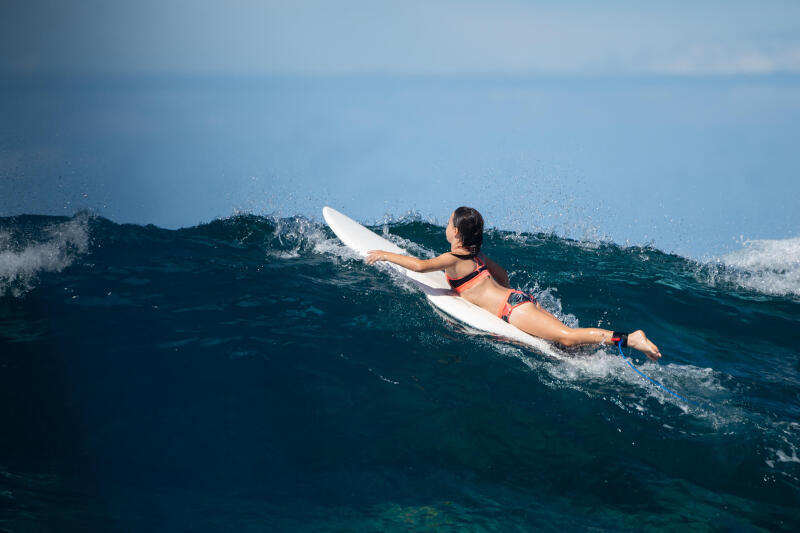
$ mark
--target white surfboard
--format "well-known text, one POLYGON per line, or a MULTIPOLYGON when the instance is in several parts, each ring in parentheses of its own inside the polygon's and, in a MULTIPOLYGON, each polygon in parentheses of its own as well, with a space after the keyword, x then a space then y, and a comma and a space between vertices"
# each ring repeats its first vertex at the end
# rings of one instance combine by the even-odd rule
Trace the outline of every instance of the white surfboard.
MULTIPOLYGON (((444 273, 440 271, 423 273, 414 272, 389 262, 382 262, 377 264, 389 265, 410 280, 424 292, 430 303, 451 317, 477 330, 496 335, 527 345, 541 352, 557 357, 559 356, 547 342, 522 331, 489 312, 456 295, 450 288, 444 273)), ((366 258, 368 250, 379 249, 404 255, 406 251, 339 212, 327 206, 323 208, 323 217, 328 225, 344 244, 366 258)))

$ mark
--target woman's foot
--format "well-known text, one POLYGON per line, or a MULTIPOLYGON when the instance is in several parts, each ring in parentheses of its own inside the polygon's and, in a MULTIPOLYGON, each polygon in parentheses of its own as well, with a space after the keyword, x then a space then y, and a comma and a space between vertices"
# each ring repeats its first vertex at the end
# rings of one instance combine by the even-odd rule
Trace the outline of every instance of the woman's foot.
POLYGON ((628 335, 627 341, 627 345, 642 352, 651 360, 656 361, 661 358, 661 354, 657 346, 647 339, 647 338, 642 330, 638 330, 628 335))

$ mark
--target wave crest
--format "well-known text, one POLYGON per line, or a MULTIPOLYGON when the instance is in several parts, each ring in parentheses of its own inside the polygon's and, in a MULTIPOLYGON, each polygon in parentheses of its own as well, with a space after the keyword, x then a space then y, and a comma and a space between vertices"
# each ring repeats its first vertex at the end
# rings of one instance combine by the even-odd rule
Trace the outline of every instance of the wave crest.
POLYGON ((19 227, 0 229, 0 296, 8 294, 19 297, 31 290, 39 274, 45 272, 59 272, 74 262, 75 258, 88 250, 90 240, 87 214, 81 213, 64 222, 47 225, 33 236, 19 227))
POLYGON ((722 261, 728 267, 722 275, 724 279, 744 288, 771 295, 784 296, 800 296, 800 236, 791 239, 775 240, 758 240, 746 241, 743 248, 723 256, 722 261))

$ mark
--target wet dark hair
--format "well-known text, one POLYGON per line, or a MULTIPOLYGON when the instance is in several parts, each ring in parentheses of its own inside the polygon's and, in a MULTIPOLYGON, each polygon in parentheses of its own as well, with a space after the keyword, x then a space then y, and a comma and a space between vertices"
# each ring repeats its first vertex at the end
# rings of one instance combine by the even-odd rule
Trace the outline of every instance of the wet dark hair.
POLYGON ((453 224, 458 230, 462 243, 463 247, 467 248, 472 256, 478 255, 482 243, 484 222, 482 216, 476 209, 463 206, 457 208, 453 214, 453 224))

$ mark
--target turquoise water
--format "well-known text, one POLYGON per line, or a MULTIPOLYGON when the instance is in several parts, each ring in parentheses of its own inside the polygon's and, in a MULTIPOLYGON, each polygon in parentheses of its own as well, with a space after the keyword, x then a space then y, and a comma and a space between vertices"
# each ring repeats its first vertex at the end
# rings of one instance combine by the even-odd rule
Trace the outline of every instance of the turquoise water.
MULTIPOLYGON (((648 248, 565 238, 546 233, 488 232, 484 251, 509 270, 512 285, 534 293, 544 306, 571 325, 645 330, 665 355, 658 365, 632 353, 640 369, 703 407, 689 405, 663 393, 635 374, 608 346, 561 350, 557 359, 492 337, 471 334, 430 306, 423 295, 387 270, 367 266, 343 247, 325 226, 302 216, 279 218, 241 215, 179 230, 124 224, 83 213, 70 218, 27 215, 0 219, 0 528, 7 530, 211 531, 546 530, 798 530, 800 495, 800 298, 794 240, 757 242, 719 261, 704 263, 648 248)), ((444 228, 415 217, 373 228, 423 257, 445 249, 444 228)))

